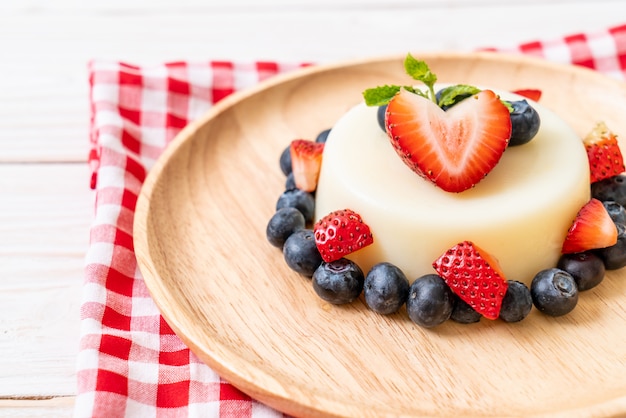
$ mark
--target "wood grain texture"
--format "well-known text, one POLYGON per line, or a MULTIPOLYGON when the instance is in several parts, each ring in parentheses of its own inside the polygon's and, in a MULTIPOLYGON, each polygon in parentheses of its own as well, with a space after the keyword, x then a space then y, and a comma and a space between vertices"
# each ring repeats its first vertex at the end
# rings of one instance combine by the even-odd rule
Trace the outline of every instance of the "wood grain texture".
MULTIPOLYGON (((600 288, 583 295, 575 313, 556 319, 534 312, 519 325, 485 320, 473 327, 449 322, 434 330, 420 329, 402 312, 385 318, 367 310, 361 300, 347 306, 332 306, 318 299, 308 280, 288 270, 280 252, 265 242, 265 227, 284 182, 277 163, 280 152, 294 137, 311 137, 328 126, 359 99, 362 88, 405 80, 400 58, 310 70, 266 84, 263 88, 232 97, 185 130, 149 176, 138 203, 135 228, 135 249, 149 289, 170 324, 198 355, 223 376, 254 397, 293 415, 334 416, 516 416, 601 416, 626 412, 626 334, 626 283, 623 272, 611 272, 600 288)), ((424 56, 442 81, 459 81, 505 89, 534 86, 543 90, 542 103, 564 117, 581 136, 601 117, 625 138, 626 86, 588 71, 561 67, 525 59, 482 54, 470 55, 445 54, 424 56)))
POLYGON ((0 164, 0 296, 0 394, 0 398, 56 396, 74 395, 76 390, 75 373, 79 334, 79 314, 84 262, 93 210, 93 193, 87 186, 88 168, 83 164, 0 164))

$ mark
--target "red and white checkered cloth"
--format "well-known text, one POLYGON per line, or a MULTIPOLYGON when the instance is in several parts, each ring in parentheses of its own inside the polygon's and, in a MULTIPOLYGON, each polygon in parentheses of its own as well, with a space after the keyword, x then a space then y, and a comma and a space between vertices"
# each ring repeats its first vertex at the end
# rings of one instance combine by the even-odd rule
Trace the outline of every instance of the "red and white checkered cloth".
MULTIPOLYGON (((180 341, 160 315, 150 296, 139 272, 133 250, 132 228, 135 204, 146 173, 172 138, 189 122, 204 113, 213 104, 230 93, 253 85, 261 80, 282 72, 290 71, 303 64, 290 65, 267 62, 234 63, 230 62, 170 63, 147 67, 109 62, 92 62, 89 67, 91 90, 91 149, 89 160, 92 171, 91 185, 96 191, 95 218, 91 229, 90 246, 86 259, 86 274, 83 293, 81 338, 78 365, 78 393, 75 409, 75 417, 187 417, 273 417, 281 414, 243 394, 205 365, 180 341)), ((590 34, 578 34, 551 41, 526 43, 506 51, 542 56, 550 60, 587 66, 619 79, 626 79, 626 25, 590 34)))

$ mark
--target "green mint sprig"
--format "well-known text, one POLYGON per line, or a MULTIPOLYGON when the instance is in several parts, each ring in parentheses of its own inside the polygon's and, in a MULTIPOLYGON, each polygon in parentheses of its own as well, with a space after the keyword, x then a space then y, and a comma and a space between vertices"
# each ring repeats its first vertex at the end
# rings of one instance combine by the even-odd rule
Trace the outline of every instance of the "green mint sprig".
MULTIPOLYGON (((438 100, 434 90, 434 86, 437 81, 437 76, 430 69, 426 62, 415 58, 411 54, 407 54, 404 63, 405 72, 415 80, 423 83, 426 87, 425 91, 419 89, 413 86, 385 85, 367 89, 363 93, 365 103, 369 106, 382 106, 387 104, 399 91, 403 89, 419 95, 432 101, 440 107, 448 107, 453 105, 464 99, 480 92, 482 90, 474 86, 462 84, 454 85, 445 88, 441 91, 438 100)), ((509 102, 502 100, 502 102, 512 113, 513 109, 509 102)))

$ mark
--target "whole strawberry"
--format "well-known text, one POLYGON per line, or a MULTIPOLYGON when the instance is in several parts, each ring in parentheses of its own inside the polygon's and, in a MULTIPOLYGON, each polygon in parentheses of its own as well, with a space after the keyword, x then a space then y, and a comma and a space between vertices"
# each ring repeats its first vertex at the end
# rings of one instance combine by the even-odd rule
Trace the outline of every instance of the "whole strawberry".
POLYGON ((328 263, 339 259, 349 254, 367 246, 373 243, 373 237, 368 225, 364 223, 360 215, 349 209, 344 209, 332 212, 325 216, 315 223, 314 228, 314 236, 317 247, 324 261, 328 263))
POLYGON ((499 315, 503 299, 506 293, 508 285, 496 259, 470 241, 464 241, 447 250, 433 263, 433 267, 455 294, 468 304, 476 311, 489 319, 496 319, 499 315))

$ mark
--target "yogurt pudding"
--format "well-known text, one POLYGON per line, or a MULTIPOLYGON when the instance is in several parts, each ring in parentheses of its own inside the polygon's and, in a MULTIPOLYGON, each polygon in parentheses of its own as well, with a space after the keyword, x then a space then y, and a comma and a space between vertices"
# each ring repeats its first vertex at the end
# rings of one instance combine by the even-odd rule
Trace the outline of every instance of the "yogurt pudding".
MULTIPOLYGON (((508 148, 495 168, 476 186, 461 193, 449 193, 418 176, 401 161, 377 121, 377 108, 359 104, 347 112, 333 127, 326 142, 316 194, 316 220, 337 209, 350 208, 360 214, 373 233, 375 243, 348 256, 367 273, 374 264, 387 261, 397 265, 411 281, 425 274, 433 273, 432 263, 447 249, 462 241, 472 241, 497 258, 507 279, 529 283, 537 272, 556 265, 567 232, 578 211, 590 198, 588 159, 581 140, 569 126, 553 112, 537 103, 532 104, 541 117, 541 127, 535 138, 527 144, 508 148)), ((520 100, 518 96, 501 93, 503 99, 520 100)))

